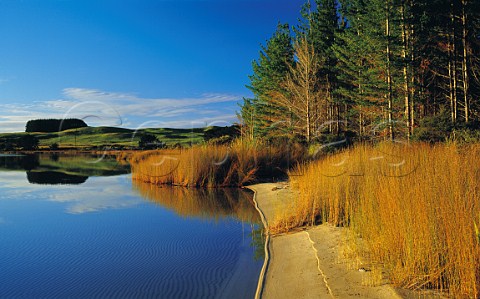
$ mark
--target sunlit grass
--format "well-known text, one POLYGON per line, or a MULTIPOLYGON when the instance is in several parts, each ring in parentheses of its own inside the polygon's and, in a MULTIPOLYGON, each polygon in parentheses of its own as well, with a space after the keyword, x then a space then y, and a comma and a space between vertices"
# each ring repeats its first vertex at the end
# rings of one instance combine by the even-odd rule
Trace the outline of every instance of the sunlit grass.
POLYGON ((137 147, 142 134, 149 134, 154 135, 161 141, 169 146, 180 145, 186 147, 204 142, 205 133, 207 129, 214 131, 223 129, 221 128, 177 129, 159 128, 144 128, 137 131, 129 129, 114 127, 85 127, 83 128, 73 129, 52 133, 0 133, 0 139, 18 139, 25 135, 33 135, 39 139, 39 149, 47 149, 54 143, 58 144, 60 148, 64 149, 75 148, 87 148, 98 147, 107 149, 120 146, 125 147, 137 147))
POLYGON ((303 164, 290 173, 291 184, 300 193, 295 201, 294 216, 287 219, 280 219, 271 229, 278 231, 284 231, 296 226, 308 225, 324 222, 350 227, 358 236, 352 240, 361 240, 365 246, 356 246, 375 263, 383 263, 391 280, 397 285, 413 289, 432 288, 448 291, 456 296, 475 297, 480 296, 480 249, 478 227, 480 208, 479 196, 480 192, 480 144, 461 147, 453 145, 437 145, 433 146, 422 144, 409 145, 396 143, 373 146, 359 146, 308 164, 303 164))
POLYGON ((155 184, 163 184, 200 187, 242 186, 256 181, 260 178, 277 178, 285 174, 287 170, 303 156, 303 148, 289 146, 275 147, 254 143, 248 143, 238 140, 230 145, 203 145, 187 149, 150 151, 134 154, 130 160, 132 169, 133 179, 155 184))

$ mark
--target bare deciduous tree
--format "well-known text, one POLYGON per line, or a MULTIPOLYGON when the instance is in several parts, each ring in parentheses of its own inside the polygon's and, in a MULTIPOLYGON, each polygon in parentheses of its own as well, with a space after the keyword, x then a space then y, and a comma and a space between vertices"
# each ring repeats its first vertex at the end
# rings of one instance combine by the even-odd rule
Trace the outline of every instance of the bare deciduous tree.
POLYGON ((313 48, 304 37, 295 42, 295 52, 296 60, 294 64, 290 66, 290 71, 286 79, 283 84, 283 92, 273 91, 271 93, 273 102, 290 112, 290 119, 288 122, 293 132, 304 136, 307 142, 312 141, 313 132, 313 128, 318 127, 314 124, 322 119, 322 112, 326 114, 327 101, 324 97, 325 93, 317 77, 317 74, 320 68, 320 63, 313 48))

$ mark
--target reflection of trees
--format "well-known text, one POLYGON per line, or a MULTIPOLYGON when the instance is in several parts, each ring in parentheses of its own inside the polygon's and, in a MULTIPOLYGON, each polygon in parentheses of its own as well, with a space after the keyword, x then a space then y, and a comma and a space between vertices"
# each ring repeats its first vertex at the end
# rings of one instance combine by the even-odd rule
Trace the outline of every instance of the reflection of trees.
POLYGON ((27 171, 27 178, 29 183, 36 184, 53 184, 51 185, 60 184, 80 184, 85 183, 89 176, 82 176, 66 174, 61 172, 50 171, 46 171, 38 172, 27 171))
POLYGON ((37 168, 39 165, 39 161, 38 156, 34 155, 25 155, 22 160, 21 165, 23 169, 28 171, 37 168))
POLYGON ((265 257, 265 240, 264 229, 263 225, 259 225, 255 227, 257 228, 252 229, 252 231, 250 235, 252 242, 251 240, 251 245, 254 249, 254 259, 257 260, 263 260, 265 257))
MULTIPOLYGON (((16 155, 8 155, 0 156, 0 169, 15 170, 23 170, 39 172, 45 172, 45 175, 50 172, 62 173, 69 175, 82 177, 97 176, 111 176, 130 173, 130 169, 129 165, 122 165, 118 163, 114 156, 77 155, 60 155, 55 152, 50 154, 16 155)), ((51 179, 56 180, 55 177, 51 179)))
POLYGON ((245 191, 240 189, 194 189, 179 187, 160 186, 133 180, 133 187, 144 197, 166 208, 173 210, 179 215, 186 217, 191 216, 205 218, 213 218, 218 219, 222 217, 232 216, 244 222, 260 223, 260 218, 258 213, 253 204, 251 195, 245 191))
POLYGON ((11 170, 31 170, 37 168, 39 165, 39 161, 38 156, 34 155, 21 155, 17 156, 0 156, 0 168, 11 170))

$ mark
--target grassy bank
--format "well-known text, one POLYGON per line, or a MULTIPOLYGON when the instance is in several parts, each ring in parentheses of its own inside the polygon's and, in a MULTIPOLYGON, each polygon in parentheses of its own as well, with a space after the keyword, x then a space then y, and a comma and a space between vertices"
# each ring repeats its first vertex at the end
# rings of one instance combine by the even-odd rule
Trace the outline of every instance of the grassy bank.
POLYGON ((480 295, 480 238, 478 227, 480 220, 480 159, 480 145, 459 146, 451 145, 428 145, 383 144, 376 146, 360 146, 325 158, 319 161, 301 165, 291 172, 291 184, 300 193, 296 199, 294 216, 286 219, 279 219, 271 228, 277 231, 285 231, 297 226, 326 222, 350 227, 356 234, 351 242, 364 244, 352 247, 362 248, 362 255, 385 267, 393 284, 413 289, 432 288, 447 291, 457 297, 476 297, 480 295))
POLYGON ((161 128, 144 128, 137 130, 115 127, 86 127, 51 133, 43 133, 39 132, 35 133, 0 133, 0 148, 5 144, 14 142, 26 135, 30 135, 39 139, 39 149, 47 149, 53 144, 57 144, 59 148, 64 149, 101 149, 100 150, 112 148, 121 149, 137 147, 141 136, 146 134, 153 135, 170 147, 177 146, 189 147, 192 145, 202 143, 209 140, 228 135, 233 136, 236 129, 233 127, 220 127, 210 126, 212 127, 185 129, 161 128))
POLYGON ((201 187, 211 187, 242 186, 262 178, 277 178, 284 177, 288 169, 292 167, 304 154, 302 147, 291 146, 275 147, 257 143, 245 143, 238 140, 230 145, 208 145, 198 146, 187 149, 148 151, 135 154, 130 158, 133 179, 149 183, 201 187))

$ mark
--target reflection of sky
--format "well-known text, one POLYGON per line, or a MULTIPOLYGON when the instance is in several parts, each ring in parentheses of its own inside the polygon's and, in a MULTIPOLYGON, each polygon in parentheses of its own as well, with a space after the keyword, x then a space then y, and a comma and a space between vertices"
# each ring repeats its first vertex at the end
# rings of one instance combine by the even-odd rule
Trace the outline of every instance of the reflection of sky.
POLYGON ((206 221, 194 218, 183 218, 133 192, 130 175, 107 177, 91 177, 82 185, 49 185, 29 184, 24 172, 0 171, 0 282, 0 298, 106 298, 163 297, 178 297, 233 298, 227 291, 236 292, 240 298, 253 297, 262 261, 254 261, 250 226, 230 218, 213 221, 206 221), (233 283, 232 290, 227 289, 233 283))
MULTIPOLYGON (((126 175, 111 177, 90 177, 88 181, 84 184, 78 185, 38 185, 29 183, 24 172, 0 172, 0 201, 9 200, 37 200, 62 203, 65 207, 65 211, 69 213, 78 214, 89 212, 93 212, 108 209, 114 209, 134 206, 143 202, 143 199, 132 193, 131 182, 130 176, 126 175)), ((0 216, 0 225, 3 219, 0 216)))

